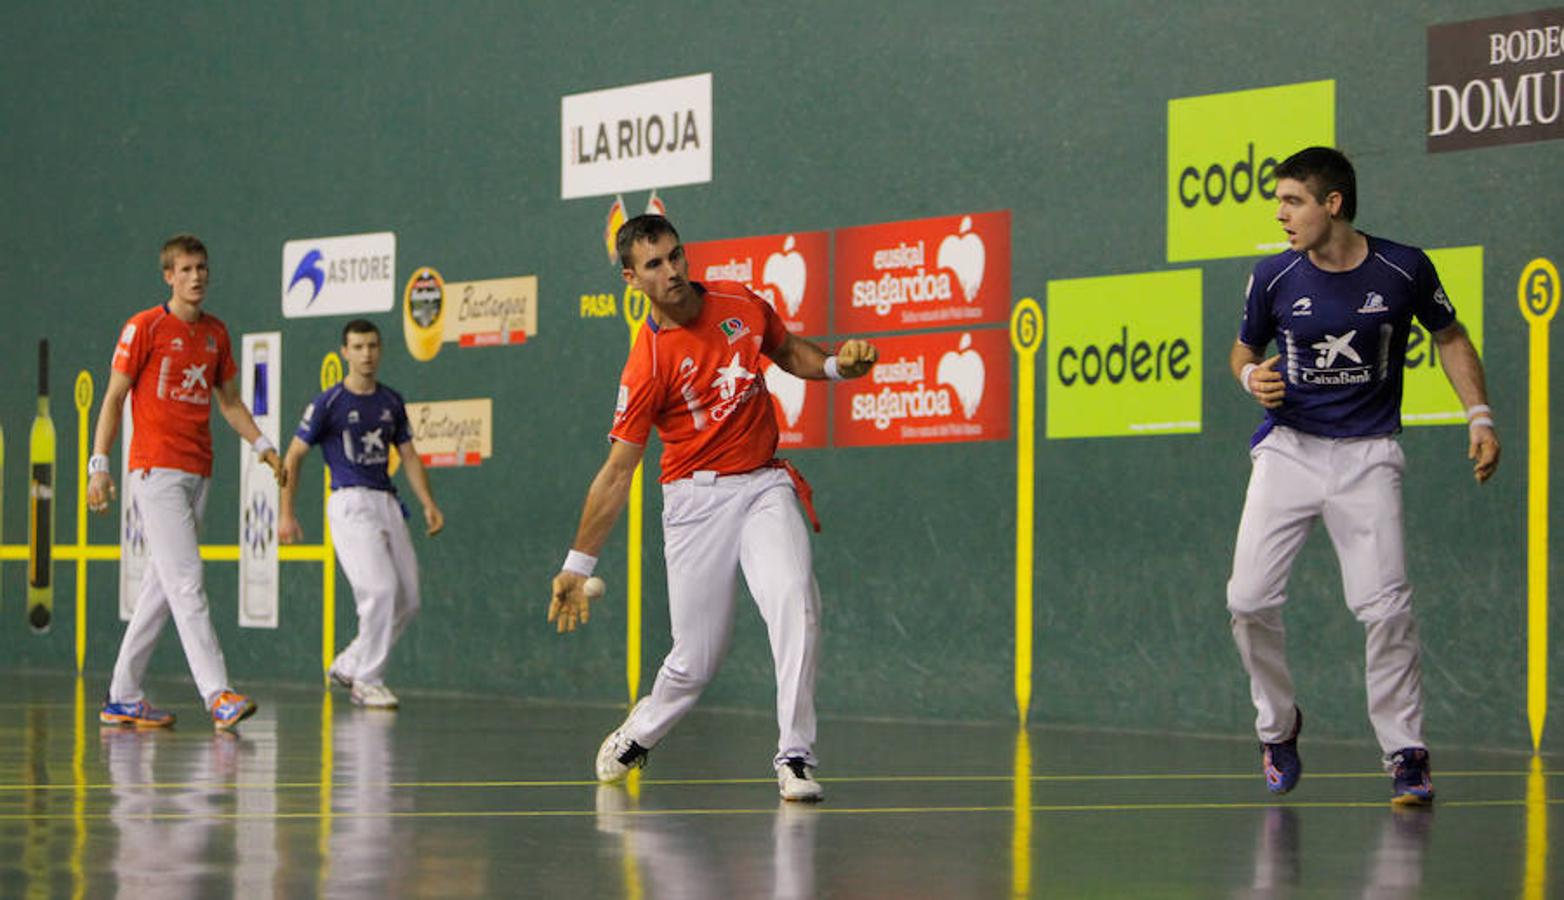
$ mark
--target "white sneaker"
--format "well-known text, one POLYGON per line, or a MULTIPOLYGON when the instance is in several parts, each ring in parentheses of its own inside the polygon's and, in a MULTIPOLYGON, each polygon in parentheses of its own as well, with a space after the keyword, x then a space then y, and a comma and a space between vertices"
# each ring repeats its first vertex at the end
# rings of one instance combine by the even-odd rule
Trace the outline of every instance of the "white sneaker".
POLYGON ((378 709, 396 709, 399 705, 399 699, 391 691, 382 684, 366 684, 354 682, 351 691, 351 699, 354 704, 367 708, 378 709))
POLYGON ((626 736, 622 726, 608 735, 601 745, 597 754, 595 768, 598 781, 604 784, 615 784, 626 778, 632 768, 644 768, 649 750, 626 736))
POLYGON ((784 800, 814 802, 823 799, 823 788, 813 777, 814 767, 807 764, 804 760, 797 758, 787 758, 777 769, 780 795, 784 800))

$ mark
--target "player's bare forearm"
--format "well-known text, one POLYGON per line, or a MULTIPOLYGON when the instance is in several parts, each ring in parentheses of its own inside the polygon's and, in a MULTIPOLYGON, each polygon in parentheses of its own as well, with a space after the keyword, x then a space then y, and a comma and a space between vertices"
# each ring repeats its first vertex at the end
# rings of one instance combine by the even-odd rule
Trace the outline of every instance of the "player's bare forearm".
POLYGON ((309 452, 310 446, 296 436, 290 442, 282 466, 287 477, 281 487, 279 499, 280 514, 285 517, 295 516, 295 499, 302 462, 309 452))
MULTIPOLYGON (((1464 327, 1457 322, 1433 335, 1443 370, 1465 409, 1487 405, 1485 377, 1481 361, 1464 327)), ((1501 449, 1491 409, 1469 416, 1469 441, 1468 458, 1474 461, 1474 479, 1480 483, 1485 482, 1497 470, 1501 449)))
POLYGON ((237 380, 230 379, 220 385, 215 394, 221 414, 228 424, 246 444, 252 444, 261 433, 253 418, 250 411, 239 398, 237 380))
POLYGON ((620 441, 614 441, 607 459, 594 478, 589 489, 572 549, 593 556, 598 555, 614 525, 627 503, 635 470, 643 455, 644 448, 620 441))
POLYGON ((409 484, 422 505, 426 524, 426 533, 432 537, 443 529, 444 521, 443 513, 435 501, 427 471, 423 464, 412 441, 410 440, 398 445, 398 451, 403 462, 409 484))
POLYGON ((413 442, 410 440, 396 446, 409 484, 414 494, 423 506, 428 507, 436 505, 427 471, 424 466, 413 442))
POLYGON ((1443 371, 1465 408, 1487 403, 1484 369, 1480 359, 1463 325, 1458 322, 1433 334, 1443 371))
MULTIPOLYGON (((771 359, 784 370, 796 377, 811 380, 823 380, 829 378, 825 364, 832 355, 819 345, 800 337, 789 335, 770 355, 771 359)), ((866 340, 850 339, 840 344, 836 353, 838 374, 846 378, 855 378, 867 373, 877 360, 877 348, 866 340)))
POLYGON ((1242 371, 1245 366, 1251 364, 1257 365, 1264 359, 1260 352, 1241 341, 1235 341, 1230 353, 1229 360, 1231 375, 1242 384, 1242 371))
POLYGON ((118 434, 124 401, 132 386, 129 376, 117 371, 112 371, 106 386, 94 433, 92 453, 96 455, 108 455, 118 434))

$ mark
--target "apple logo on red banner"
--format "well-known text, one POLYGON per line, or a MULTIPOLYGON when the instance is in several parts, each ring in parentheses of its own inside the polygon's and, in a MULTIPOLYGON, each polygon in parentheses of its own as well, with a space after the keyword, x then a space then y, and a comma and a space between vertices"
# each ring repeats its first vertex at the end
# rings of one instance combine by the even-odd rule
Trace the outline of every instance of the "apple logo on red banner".
POLYGON ((948 235, 942 240, 937 253, 937 267, 954 271, 962 288, 967 302, 971 303, 978 295, 983 278, 986 260, 985 246, 979 235, 972 231, 972 219, 970 215, 962 217, 958 234, 948 235))
POLYGON ((787 235, 782 252, 774 252, 769 255, 763 267, 762 282, 776 287, 781 294, 787 317, 795 317, 803 300, 807 278, 807 267, 803 255, 795 249, 796 243, 794 235, 787 235))
MULTIPOLYGON (((978 351, 972 348, 972 339, 970 333, 963 333, 957 350, 943 353, 936 371, 936 380, 938 384, 949 386, 955 393, 961 405, 965 417, 970 420, 975 416, 981 402, 985 383, 985 369, 983 360, 978 351)), ((941 254, 943 266, 944 249, 942 245, 941 254)), ((978 246, 981 255, 981 242, 978 246)))

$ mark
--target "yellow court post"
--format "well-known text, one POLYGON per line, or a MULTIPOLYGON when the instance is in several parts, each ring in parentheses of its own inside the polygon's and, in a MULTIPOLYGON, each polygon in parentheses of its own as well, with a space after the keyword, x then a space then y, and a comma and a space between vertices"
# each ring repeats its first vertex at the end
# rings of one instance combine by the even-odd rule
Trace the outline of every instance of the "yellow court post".
MULTIPOLYGON (((89 456, 88 439, 91 406, 94 394, 93 378, 88 370, 80 370, 75 382, 73 398, 78 420, 78 448, 76 522, 76 542, 78 549, 87 547, 87 512, 86 491, 88 483, 87 465, 89 456)), ((87 621, 87 558, 84 552, 76 557, 75 597, 75 661, 78 677, 83 672, 86 649, 87 621)))
POLYGON ((1012 857, 1012 897, 1023 898, 1031 896, 1032 874, 1031 836, 1032 830, 1032 758, 1028 731, 1022 726, 1018 728, 1015 742, 1013 770, 1012 857))
POLYGON ((1044 320, 1040 305, 1032 298, 1024 298, 1015 305, 1010 320, 1010 335, 1018 366, 1016 438, 1017 445, 1015 583, 1015 698, 1019 723, 1024 727, 1028 718, 1032 688, 1033 638, 1033 569, 1035 490, 1035 358, 1044 334, 1044 320))
MULTIPOLYGON (((326 506, 330 496, 330 467, 324 467, 322 509, 322 649, 323 679, 329 679, 329 669, 335 655, 335 604, 334 600, 335 564, 329 517, 326 513, 326 506)), ((333 386, 342 380, 343 375, 340 356, 335 352, 330 352, 323 358, 320 371, 320 383, 323 391, 333 386)))
POLYGON ((1534 753, 1539 749, 1547 710, 1548 596, 1547 555, 1548 551, 1549 439, 1549 324, 1558 309, 1560 290, 1559 273, 1552 261, 1539 257, 1525 265, 1516 290, 1522 314, 1529 323, 1529 355, 1527 528, 1528 616, 1527 708, 1534 753))
MULTIPOLYGON (((629 703, 634 704, 638 697, 641 663, 642 639, 642 539, 644 498, 644 461, 636 467, 632 480, 627 510, 627 553, 625 586, 626 608, 626 670, 629 703)), ((649 300, 644 293, 627 286, 623 296, 623 313, 629 329, 629 346, 633 348, 637 336, 649 313, 649 300)))

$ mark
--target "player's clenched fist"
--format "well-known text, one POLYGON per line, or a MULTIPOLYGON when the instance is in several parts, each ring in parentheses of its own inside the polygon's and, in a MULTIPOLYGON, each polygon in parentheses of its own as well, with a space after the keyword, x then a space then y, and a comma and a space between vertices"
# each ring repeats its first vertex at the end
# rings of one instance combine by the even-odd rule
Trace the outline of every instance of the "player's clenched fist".
POLYGON ((89 476, 89 482, 87 494, 87 502, 90 509, 96 513, 102 513, 107 510, 109 502, 115 498, 115 487, 111 477, 107 472, 99 471, 89 476))
POLYGON ((866 374, 879 358, 877 348, 866 340, 852 339, 841 344, 836 351, 838 373, 846 378, 855 378, 866 374))
POLYGON ((1279 354, 1269 358, 1247 370, 1247 381, 1244 386, 1266 409, 1274 409, 1281 406, 1285 392, 1285 381, 1282 374, 1274 370, 1279 358, 1279 354))
POLYGON ((553 580, 551 601, 548 612, 548 622, 556 624, 557 633, 572 631, 589 621, 589 599, 584 589, 586 578, 574 572, 562 571, 553 580))

